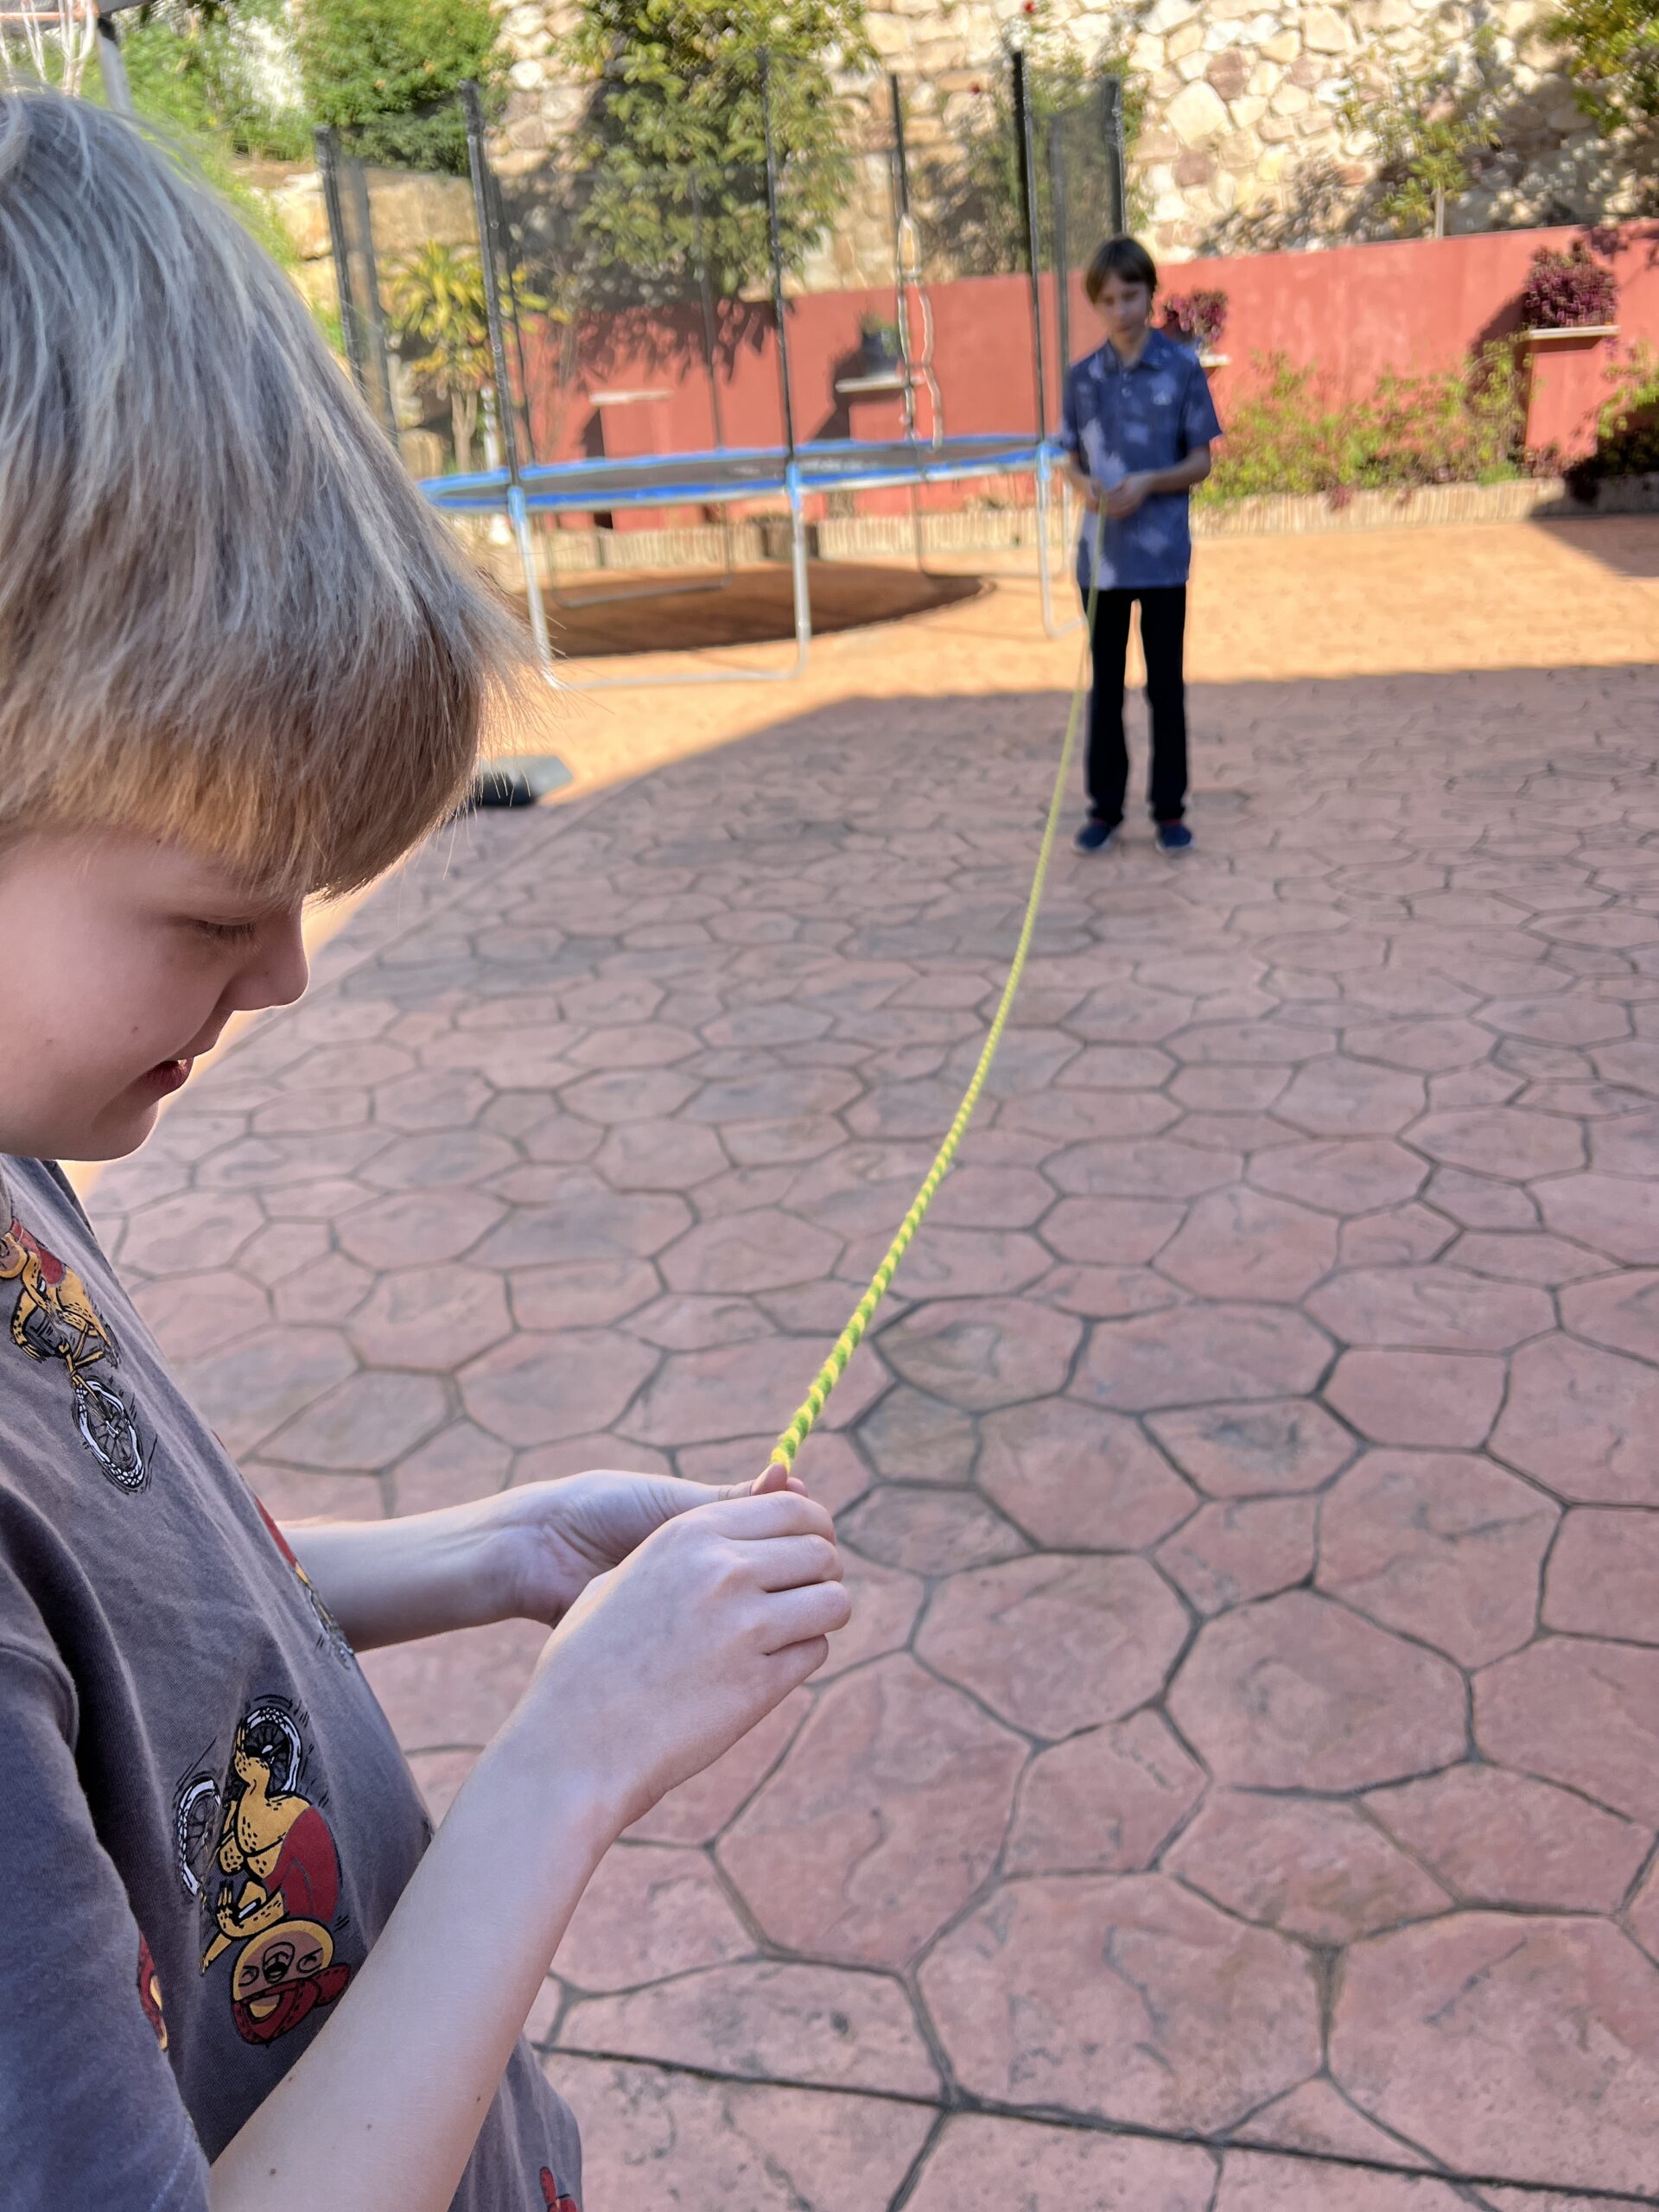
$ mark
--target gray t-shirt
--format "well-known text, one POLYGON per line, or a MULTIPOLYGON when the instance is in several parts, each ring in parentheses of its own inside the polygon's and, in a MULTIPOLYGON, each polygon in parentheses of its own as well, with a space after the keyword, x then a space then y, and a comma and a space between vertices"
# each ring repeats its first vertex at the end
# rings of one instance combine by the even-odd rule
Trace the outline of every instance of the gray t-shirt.
MULTIPOLYGON (((0 1158, 0 1893, 9 1899, 0 1961, 0 2156, 6 2212, 62 2212, 68 2205, 118 2205, 124 2212, 207 2212, 209 2165, 324 2025, 395 1905, 432 1834, 406 1763, 347 1643, 236 1468, 176 1388, 58 1172, 39 1162, 0 1158)), ((576 2126, 520 2041, 454 2202, 459 2212, 575 2212, 580 2185, 576 2126)))

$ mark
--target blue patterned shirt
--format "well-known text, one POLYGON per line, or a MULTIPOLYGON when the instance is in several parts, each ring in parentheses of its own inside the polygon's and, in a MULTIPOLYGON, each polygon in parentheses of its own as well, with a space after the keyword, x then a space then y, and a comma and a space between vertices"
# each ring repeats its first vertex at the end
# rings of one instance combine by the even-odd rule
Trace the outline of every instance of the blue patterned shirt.
MULTIPOLYGON (((1197 353, 1155 330, 1149 333, 1138 360, 1126 367, 1109 342, 1071 366, 1065 383, 1062 442, 1073 461, 1101 487, 1109 489, 1128 474, 1169 468, 1222 433, 1197 353)), ((1127 519, 1105 518, 1100 588, 1126 589, 1185 585, 1190 567, 1189 494, 1185 492, 1152 495, 1127 519)), ((1096 518, 1085 512, 1077 557, 1078 584, 1086 592, 1096 518)))

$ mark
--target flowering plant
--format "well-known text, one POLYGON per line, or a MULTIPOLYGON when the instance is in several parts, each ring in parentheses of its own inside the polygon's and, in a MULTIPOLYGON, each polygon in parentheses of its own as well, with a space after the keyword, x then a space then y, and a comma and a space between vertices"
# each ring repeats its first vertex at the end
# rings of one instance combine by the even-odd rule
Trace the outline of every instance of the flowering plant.
POLYGON ((1534 255, 1521 302, 1522 326, 1529 329, 1569 329, 1611 324, 1617 319, 1618 285, 1612 270, 1592 257, 1583 240, 1577 240, 1567 253, 1541 247, 1534 255))
POLYGON ((1162 307, 1161 327, 1169 336, 1203 350, 1218 347, 1228 320, 1229 302, 1227 292, 1218 289, 1198 289, 1188 293, 1166 296, 1162 307))

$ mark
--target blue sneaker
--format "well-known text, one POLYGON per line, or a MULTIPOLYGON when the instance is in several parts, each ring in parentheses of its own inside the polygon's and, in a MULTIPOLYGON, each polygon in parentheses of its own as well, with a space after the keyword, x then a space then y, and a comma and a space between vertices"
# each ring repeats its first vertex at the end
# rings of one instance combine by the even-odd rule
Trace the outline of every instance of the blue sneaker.
POLYGON ((1092 816, 1077 832, 1074 842, 1077 849, 1084 851, 1099 851, 1109 847, 1116 835, 1116 826, 1092 816))
POLYGON ((1159 823, 1156 830, 1158 847, 1166 855, 1177 855, 1189 850, 1194 843, 1193 835, 1183 821, 1178 821, 1159 823))

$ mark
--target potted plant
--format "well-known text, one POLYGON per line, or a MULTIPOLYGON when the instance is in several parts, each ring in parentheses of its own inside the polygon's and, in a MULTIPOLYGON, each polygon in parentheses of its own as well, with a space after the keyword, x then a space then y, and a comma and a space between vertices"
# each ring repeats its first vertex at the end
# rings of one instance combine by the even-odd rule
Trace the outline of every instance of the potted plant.
POLYGON ((1618 333, 1618 284, 1613 271, 1594 258, 1581 238, 1567 252, 1541 247, 1534 254, 1521 301, 1522 337, 1530 344, 1592 340, 1618 333))
POLYGON ((1161 329, 1178 342, 1192 347, 1205 366, 1224 365, 1228 357, 1219 351, 1229 314, 1228 293, 1216 287, 1166 296, 1162 308, 1161 329))

